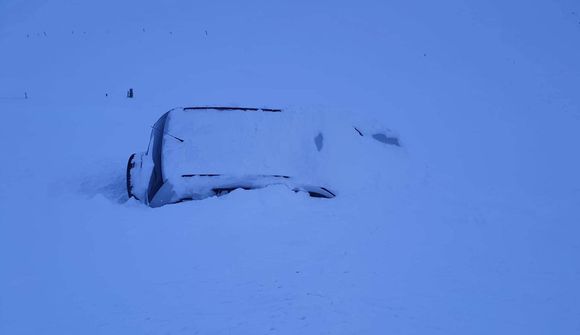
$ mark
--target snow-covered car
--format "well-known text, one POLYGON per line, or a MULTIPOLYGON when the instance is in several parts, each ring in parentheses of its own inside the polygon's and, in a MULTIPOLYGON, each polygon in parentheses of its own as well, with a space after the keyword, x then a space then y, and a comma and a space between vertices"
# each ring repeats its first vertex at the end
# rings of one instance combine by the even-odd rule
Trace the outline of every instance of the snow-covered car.
POLYGON ((305 192, 313 197, 331 198, 335 196, 329 185, 323 185, 316 177, 316 168, 323 142, 322 134, 296 122, 280 109, 229 107, 188 107, 173 109, 161 116, 153 126, 147 151, 130 155, 127 167, 127 194, 151 207, 158 207, 187 200, 196 200, 223 195, 237 189, 256 189, 276 184, 283 185, 293 192, 305 192))

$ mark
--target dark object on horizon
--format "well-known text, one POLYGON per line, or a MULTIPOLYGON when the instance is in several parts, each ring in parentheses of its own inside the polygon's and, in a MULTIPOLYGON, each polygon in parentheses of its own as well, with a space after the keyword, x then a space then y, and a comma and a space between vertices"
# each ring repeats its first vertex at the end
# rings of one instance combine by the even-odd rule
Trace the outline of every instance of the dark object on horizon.
POLYGON ((132 98, 134 97, 134 93, 132 88, 130 88, 127 93, 127 98, 132 98))
POLYGON ((24 98, 27 99, 28 99, 28 97, 27 92, 24 92, 24 98))

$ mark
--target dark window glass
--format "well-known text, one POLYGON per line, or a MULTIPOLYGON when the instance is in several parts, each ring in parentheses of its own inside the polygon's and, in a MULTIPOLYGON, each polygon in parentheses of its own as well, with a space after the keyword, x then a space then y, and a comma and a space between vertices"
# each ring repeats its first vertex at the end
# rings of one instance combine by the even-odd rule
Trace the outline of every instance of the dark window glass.
POLYGON ((148 199, 150 202, 163 184, 162 165, 162 157, 163 137, 165 130, 165 126, 169 111, 163 115, 154 125, 152 130, 148 152, 152 157, 154 165, 148 188, 148 199))

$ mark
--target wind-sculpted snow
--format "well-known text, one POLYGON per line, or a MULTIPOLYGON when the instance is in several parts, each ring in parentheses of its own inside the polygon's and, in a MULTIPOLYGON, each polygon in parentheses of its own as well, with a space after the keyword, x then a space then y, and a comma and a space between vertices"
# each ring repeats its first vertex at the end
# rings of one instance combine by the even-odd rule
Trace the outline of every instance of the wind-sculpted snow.
POLYGON ((578 151, 580 120, 579 81, 578 4, 572 1, 450 2, 365 1, 353 3, 295 2, 107 2, 3 1, 0 5, 0 109, 2 113, 0 181, 0 334, 572 334, 580 332, 580 241, 580 192, 578 151), (173 106, 209 106, 279 107, 297 116, 285 131, 297 129, 316 160, 315 176, 336 189, 335 199, 315 199, 278 185, 152 209, 125 195, 125 168, 130 154, 145 149, 153 123, 173 106), (319 132, 322 136, 320 151, 316 143, 319 132), (131 87, 135 98, 125 98, 131 87))

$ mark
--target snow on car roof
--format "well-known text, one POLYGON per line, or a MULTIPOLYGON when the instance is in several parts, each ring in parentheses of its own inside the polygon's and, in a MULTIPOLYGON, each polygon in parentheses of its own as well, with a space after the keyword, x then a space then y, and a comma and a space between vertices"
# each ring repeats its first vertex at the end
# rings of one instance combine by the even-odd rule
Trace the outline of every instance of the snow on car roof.
POLYGON ((169 136, 164 137, 163 154, 163 173, 166 179, 173 180, 181 178, 185 175, 198 174, 215 174, 241 176, 248 175, 283 175, 296 177, 305 182, 312 180, 315 176, 318 152, 314 141, 317 131, 297 118, 292 114, 276 109, 217 107, 174 108, 169 114, 164 133, 184 140, 182 142, 169 136))

